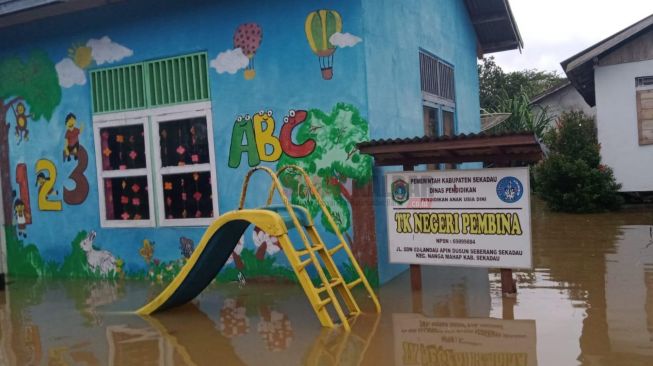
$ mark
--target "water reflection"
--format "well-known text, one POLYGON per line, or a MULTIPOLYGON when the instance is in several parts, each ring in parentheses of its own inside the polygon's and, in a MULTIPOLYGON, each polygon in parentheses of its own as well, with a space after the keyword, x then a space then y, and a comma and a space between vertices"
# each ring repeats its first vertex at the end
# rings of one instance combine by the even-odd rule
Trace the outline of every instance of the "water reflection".
MULTIPOLYGON (((234 284, 217 284, 208 289, 193 304, 148 318, 126 314, 141 305, 160 290, 142 282, 19 280, 0 293, 0 365, 362 365, 427 364, 435 359, 442 364, 490 364, 500 362, 529 365, 653 365, 653 238, 651 234, 652 213, 646 212, 584 216, 538 213, 533 216, 534 271, 515 272, 520 290, 516 298, 501 297, 498 272, 472 268, 422 267, 423 289, 417 298, 412 296, 407 272, 378 290, 383 312, 380 317, 367 314, 352 320, 352 333, 321 328, 299 285, 248 284, 243 289, 234 284)), ((357 292, 363 309, 373 309, 373 305, 357 292)))
POLYGON ((395 365, 475 365, 482 366, 501 365, 532 366, 537 365, 536 352, 536 331, 535 320, 510 320, 455 318, 429 318, 416 314, 393 314, 395 365))

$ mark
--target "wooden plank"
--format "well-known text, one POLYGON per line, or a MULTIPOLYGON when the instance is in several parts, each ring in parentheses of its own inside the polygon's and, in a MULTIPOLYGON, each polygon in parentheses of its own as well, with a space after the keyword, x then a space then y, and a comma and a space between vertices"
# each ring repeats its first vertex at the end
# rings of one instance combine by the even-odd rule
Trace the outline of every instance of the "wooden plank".
POLYGON ((542 159, 542 154, 538 152, 536 153, 509 155, 505 154, 501 155, 475 155, 461 156, 439 157, 408 157, 404 159, 402 158, 385 158, 378 156, 375 157, 375 166, 400 166, 406 164, 416 165, 427 164, 442 163, 451 164, 469 162, 484 162, 491 163, 516 161, 531 162, 535 162, 542 159))
POLYGON ((653 109, 641 109, 639 113, 638 119, 644 121, 648 120, 653 119, 653 109))
POLYGON ((653 144, 653 120, 652 122, 653 116, 649 112, 652 110, 644 108, 645 101, 646 101, 653 96, 653 90, 640 90, 636 92, 637 117, 639 145, 644 145, 653 144))
POLYGON ((642 107, 644 110, 649 109, 653 109, 653 93, 651 93, 650 98, 643 98, 642 101, 642 107))
POLYGON ((614 65, 653 59, 653 30, 649 30, 623 44, 622 46, 617 48, 613 51, 600 58, 599 63, 600 66, 614 65))

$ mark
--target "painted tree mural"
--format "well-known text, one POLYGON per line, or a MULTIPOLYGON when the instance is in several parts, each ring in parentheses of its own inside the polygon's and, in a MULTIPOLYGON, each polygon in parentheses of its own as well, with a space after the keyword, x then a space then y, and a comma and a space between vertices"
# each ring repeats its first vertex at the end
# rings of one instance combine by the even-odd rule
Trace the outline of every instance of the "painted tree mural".
POLYGON ((44 52, 35 52, 25 60, 15 57, 0 60, 0 165, 0 183, 3 189, 3 201, 5 220, 5 225, 11 225, 13 215, 11 197, 12 187, 10 179, 9 152, 9 145, 10 121, 6 118, 19 102, 27 103, 33 122, 44 118, 49 121, 56 107, 61 102, 61 92, 54 63, 50 60, 44 52))
MULTIPOLYGON (((302 158, 293 158, 284 154, 278 162, 278 168, 287 165, 297 165, 303 168, 312 178, 314 184, 320 192, 340 230, 347 236, 357 260, 363 265, 376 269, 377 256, 372 202, 362 202, 372 198, 371 192, 372 164, 371 157, 360 153, 355 144, 369 139, 367 121, 361 117, 360 113, 353 105, 338 103, 329 114, 317 109, 309 110, 306 120, 297 130, 295 140, 301 143, 310 139, 316 141, 317 145, 312 153, 302 158), (356 222, 353 241, 346 232, 352 227, 352 220, 356 222)), ((299 175, 285 174, 281 177, 282 183, 293 192, 291 198, 293 203, 307 208, 314 218, 321 210, 299 175)), ((323 227, 330 229, 327 219, 320 214, 323 227)))

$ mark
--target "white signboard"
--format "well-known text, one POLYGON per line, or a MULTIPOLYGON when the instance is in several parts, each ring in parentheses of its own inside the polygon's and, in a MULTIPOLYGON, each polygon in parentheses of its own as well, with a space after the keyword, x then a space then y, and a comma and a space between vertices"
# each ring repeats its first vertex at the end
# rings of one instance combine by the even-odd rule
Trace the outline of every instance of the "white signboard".
POLYGON ((417 171, 386 173, 387 220, 390 263, 486 267, 491 268, 532 268, 531 242, 530 193, 529 172, 527 168, 500 168, 477 170, 417 171))
POLYGON ((402 366, 435 365, 449 366, 463 365, 467 366, 482 365, 500 365, 533 366, 537 365, 536 346, 536 325, 534 320, 510 320, 469 318, 427 318, 417 314, 393 314, 393 322, 395 345, 395 365, 402 366))

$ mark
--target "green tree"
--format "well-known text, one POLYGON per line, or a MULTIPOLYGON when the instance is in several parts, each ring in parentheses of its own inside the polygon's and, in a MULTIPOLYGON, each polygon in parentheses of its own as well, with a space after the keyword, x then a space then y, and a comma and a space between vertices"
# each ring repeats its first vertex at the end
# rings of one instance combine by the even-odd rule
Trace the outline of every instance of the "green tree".
MULTIPOLYGON (((301 158, 293 158, 285 155, 279 160, 277 169, 287 165, 297 165, 304 169, 311 177, 337 224, 340 231, 348 237, 347 231, 351 228, 352 218, 357 221, 353 242, 349 239, 354 253, 361 264, 376 267, 376 254, 374 230, 362 229, 374 225, 372 204, 351 204, 354 199, 371 199, 372 160, 370 156, 360 153, 357 147, 357 143, 365 141, 369 138, 367 121, 361 117, 360 112, 352 105, 338 103, 329 114, 317 109, 309 109, 306 121, 298 128, 296 139, 300 142, 312 139, 318 143, 312 154, 301 158), (352 193, 347 187, 349 182, 352 187, 352 193)), ((320 208, 316 201, 309 193, 300 176, 291 174, 286 174, 281 177, 282 183, 292 191, 291 203, 306 207, 314 218, 319 214, 320 208)), ((324 227, 330 230, 330 226, 325 217, 321 215, 321 221, 324 227)))
POLYGON ((618 209, 624 199, 618 194, 621 185, 616 183, 612 170, 605 165, 601 164, 600 149, 594 120, 580 112, 568 112, 561 115, 556 129, 551 129, 545 136, 545 143, 550 147, 550 154, 545 160, 536 166, 534 171, 535 185, 539 195, 544 199, 552 210, 568 212, 593 212, 618 209))
POLYGON ((27 60, 23 60, 17 57, 6 58, 0 61, 0 183, 3 189, 3 202, 5 218, 5 225, 11 225, 13 215, 11 197, 12 188, 10 179, 9 152, 9 143, 8 139, 10 128, 7 118, 8 112, 19 102, 24 101, 29 107, 29 112, 33 121, 43 118, 49 121, 56 107, 61 101, 61 90, 59 86, 58 77, 54 64, 44 52, 33 52, 27 60))
POLYGON ((524 94, 528 100, 554 86, 566 80, 555 72, 543 71, 534 69, 505 73, 500 66, 496 64, 493 56, 482 60, 478 65, 480 97, 480 103, 481 107, 489 111, 498 111, 504 101, 518 97, 524 94))

